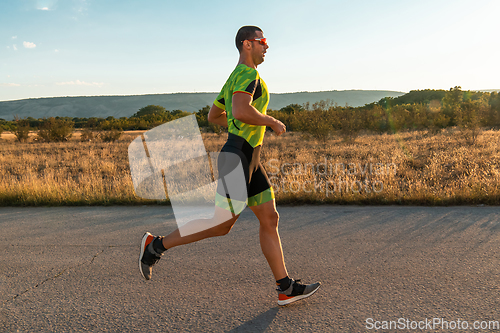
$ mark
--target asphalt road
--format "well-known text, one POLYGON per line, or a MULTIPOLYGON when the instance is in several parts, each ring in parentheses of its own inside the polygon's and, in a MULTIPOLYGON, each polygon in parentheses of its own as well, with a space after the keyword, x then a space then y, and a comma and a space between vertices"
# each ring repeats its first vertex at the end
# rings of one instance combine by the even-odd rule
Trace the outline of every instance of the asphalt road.
POLYGON ((142 234, 146 231, 164 235, 175 228, 172 210, 164 206, 124 207, 0 208, 0 332, 7 332, 100 332, 350 332, 373 331, 389 320, 415 328, 417 324, 426 331, 432 331, 422 322, 441 319, 441 326, 432 326, 437 331, 443 331, 446 320, 450 328, 467 323, 470 332, 474 322, 500 321, 499 287, 500 283, 500 207, 368 207, 334 206, 280 207, 280 228, 287 267, 292 277, 301 278, 303 282, 322 281, 322 288, 312 297, 285 307, 279 307, 273 278, 258 244, 258 221, 247 208, 229 235, 171 249, 155 267, 152 281, 144 281, 138 270, 138 252, 142 234))

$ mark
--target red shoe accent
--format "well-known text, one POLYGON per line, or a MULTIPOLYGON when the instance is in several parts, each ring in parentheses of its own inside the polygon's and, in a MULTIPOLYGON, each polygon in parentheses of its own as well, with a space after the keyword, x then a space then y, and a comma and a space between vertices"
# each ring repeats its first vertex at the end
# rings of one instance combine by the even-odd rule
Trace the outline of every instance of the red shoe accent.
POLYGON ((293 297, 288 296, 284 294, 279 293, 281 294, 278 295, 278 299, 281 301, 282 300, 287 300, 293 298, 293 297))
POLYGON ((148 245, 153 241, 155 237, 152 235, 148 235, 148 236, 145 243, 144 247, 144 251, 148 245))

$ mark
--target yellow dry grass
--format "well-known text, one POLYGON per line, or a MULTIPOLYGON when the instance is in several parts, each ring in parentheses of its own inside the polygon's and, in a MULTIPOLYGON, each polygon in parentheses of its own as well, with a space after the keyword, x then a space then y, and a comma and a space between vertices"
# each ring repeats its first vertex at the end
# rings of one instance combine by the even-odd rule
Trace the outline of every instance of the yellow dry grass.
POLYGON ((290 134, 296 139, 288 140, 272 137, 267 140, 267 148, 264 152, 267 170, 277 174, 272 177, 275 185, 280 185, 278 194, 281 201, 292 202, 307 202, 381 204, 500 204, 500 133, 496 131, 485 131, 475 145, 469 145, 458 130, 449 129, 433 136, 426 131, 408 132, 391 135, 362 135, 352 143, 336 139, 326 141, 302 140, 301 134, 290 134))
MULTIPOLYGON (((448 129, 436 134, 431 134, 425 131, 407 132, 392 135, 384 134, 380 135, 368 134, 360 135, 355 142, 344 142, 336 137, 322 142, 307 138, 300 133, 287 133, 280 137, 266 133, 262 155, 262 161, 274 186, 278 203, 397 204, 491 204, 496 205, 500 203, 500 132, 491 130, 483 131, 475 145, 468 145, 458 130, 448 129)), ((0 142, 0 205, 61 205, 132 204, 157 202, 141 199, 135 195, 129 169, 127 150, 129 144, 141 132, 125 133, 116 143, 90 142, 79 142, 77 134, 67 143, 17 143, 7 133, 3 133, 0 142)), ((203 138, 208 152, 215 152, 220 150, 228 136, 204 133, 203 138)))

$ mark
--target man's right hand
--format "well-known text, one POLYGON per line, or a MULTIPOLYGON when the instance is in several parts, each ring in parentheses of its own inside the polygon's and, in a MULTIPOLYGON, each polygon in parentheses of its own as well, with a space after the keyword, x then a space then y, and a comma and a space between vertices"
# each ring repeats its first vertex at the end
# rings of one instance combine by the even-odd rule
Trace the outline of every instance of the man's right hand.
POLYGON ((270 126, 272 129, 276 134, 278 136, 286 132, 286 126, 280 121, 276 119, 273 120, 275 120, 271 126, 270 126))

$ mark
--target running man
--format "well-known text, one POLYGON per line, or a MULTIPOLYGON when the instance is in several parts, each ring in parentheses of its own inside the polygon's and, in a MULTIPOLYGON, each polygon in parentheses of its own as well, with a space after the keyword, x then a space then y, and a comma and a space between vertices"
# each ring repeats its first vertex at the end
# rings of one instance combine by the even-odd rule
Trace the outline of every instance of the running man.
MULTIPOLYGON (((208 121, 228 128, 228 140, 220 152, 229 152, 238 155, 243 166, 247 188, 247 204, 257 217, 260 223, 260 242, 262 251, 271 269, 276 281, 278 294, 278 305, 285 305, 310 296, 318 290, 320 283, 304 285, 289 277, 285 265, 278 228, 279 215, 276 209, 274 193, 266 173, 260 161, 260 154, 266 127, 269 126, 278 135, 285 133, 287 127, 281 122, 265 113, 269 102, 269 93, 265 84, 256 69, 264 60, 266 52, 269 47, 261 29, 254 26, 245 26, 240 28, 236 36, 236 46, 240 55, 238 64, 224 85, 209 112, 208 121)), ((147 232, 142 238, 139 265, 141 273, 146 280, 151 279, 153 265, 157 263, 165 251, 174 247, 198 241, 205 238, 225 235, 229 232, 239 216, 234 214, 229 196, 221 186, 217 186, 215 216, 209 220, 220 223, 209 229, 182 237, 178 229, 166 236, 154 236, 147 232), (228 209, 233 213, 228 218, 228 209)), ((204 223, 208 220, 194 220, 187 224, 204 223)), ((219 169, 224 169, 224 162, 219 160, 219 169)))

